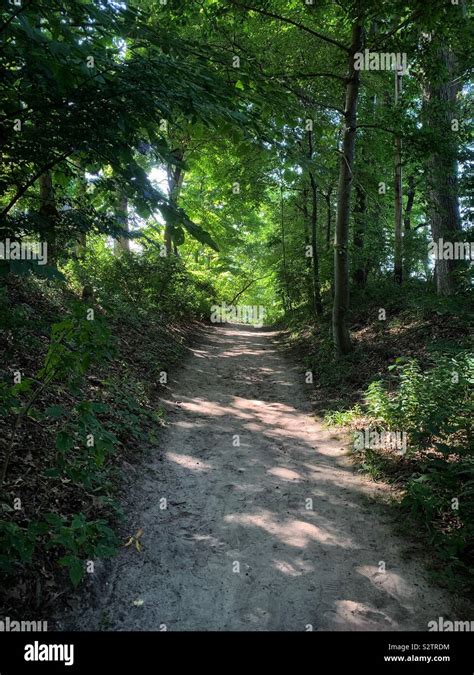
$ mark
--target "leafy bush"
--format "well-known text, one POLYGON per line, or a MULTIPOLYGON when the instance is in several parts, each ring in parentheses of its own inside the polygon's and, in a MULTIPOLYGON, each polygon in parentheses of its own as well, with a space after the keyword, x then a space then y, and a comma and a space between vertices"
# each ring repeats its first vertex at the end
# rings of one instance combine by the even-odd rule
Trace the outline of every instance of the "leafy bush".
POLYGON ((104 520, 87 520, 82 512, 71 517, 70 521, 54 513, 46 513, 43 520, 31 521, 26 528, 5 520, 0 520, 0 570, 7 575, 13 575, 21 564, 34 564, 34 554, 40 543, 49 551, 59 555, 58 564, 68 569, 70 581, 76 586, 83 578, 85 571, 85 561, 109 557, 115 554, 118 543, 116 535, 104 520))
POLYGON ((134 313, 148 314, 154 312, 163 317, 170 317, 177 320, 192 315, 201 318, 210 316, 210 306, 214 303, 216 292, 211 282, 187 271, 181 259, 177 256, 163 257, 156 249, 152 248, 139 254, 127 253, 117 256, 100 240, 89 246, 83 259, 69 262, 66 267, 66 271, 72 283, 79 287, 88 284, 94 287, 98 302, 106 308, 116 310, 132 304, 134 313))
MULTIPOLYGON (((43 412, 35 406, 53 384, 58 382, 74 396, 80 395, 83 379, 92 364, 106 360, 111 356, 110 335, 102 318, 93 314, 81 303, 73 303, 71 314, 68 318, 52 325, 50 345, 43 364, 35 377, 25 378, 11 386, 3 385, 0 391, 0 407, 6 415, 11 414, 15 419, 1 469, 1 482, 5 479, 16 436, 24 419, 28 416, 34 419, 43 419, 47 417, 57 417, 69 414, 62 406, 56 405, 43 412)), ((84 402, 77 407, 79 422, 83 429, 92 424, 92 429, 97 429, 97 422, 91 414, 93 405, 84 402)), ((63 436, 58 450, 66 450, 66 442, 63 436)))
POLYGON ((474 560, 474 456, 472 442, 474 359, 471 352, 455 352, 437 356, 433 366, 424 370, 416 359, 399 358, 390 366, 388 379, 371 381, 365 392, 365 404, 363 408, 357 405, 350 409, 328 413, 324 420, 329 424, 356 427, 369 426, 406 432, 409 438, 407 457, 393 456, 368 447, 360 457, 360 466, 376 480, 394 478, 403 484, 403 496, 400 502, 400 512, 405 523, 420 525, 430 544, 436 548, 438 561, 442 561, 442 570, 437 573, 441 581, 453 589, 464 590, 474 587, 472 571, 474 560))
POLYGON ((456 356, 441 356, 433 368, 423 371, 415 359, 404 360, 399 358, 390 369, 396 373, 395 388, 391 393, 381 381, 376 381, 370 384, 366 393, 367 410, 370 415, 384 423, 390 429, 397 429, 407 431, 415 447, 427 447, 433 445, 442 452, 447 453, 454 451, 464 453, 472 449, 472 382, 474 378, 474 356, 468 353, 462 353, 456 356))
MULTIPOLYGON (((103 470, 107 457, 113 452, 117 439, 103 424, 97 415, 107 413, 107 406, 83 398, 84 379, 91 366, 106 363, 112 354, 110 333, 102 317, 79 302, 73 302, 68 317, 52 325, 50 344, 42 366, 34 377, 25 378, 12 386, 2 385, 0 392, 0 408, 5 415, 10 415, 14 420, 2 467, 2 482, 6 478, 9 463, 22 422, 28 418, 57 427, 56 438, 56 461, 53 467, 44 467, 43 474, 51 478, 58 477, 80 483, 89 488, 103 486, 106 475, 103 470), (53 390, 67 392, 67 400, 74 401, 71 406, 55 403, 45 408, 44 400, 53 390)), ((49 513, 24 527, 12 519, 0 521, 0 539, 1 545, 0 570, 8 575, 16 572, 19 565, 35 565, 34 553, 41 547, 48 551, 63 552, 58 564, 68 568, 71 582, 78 584, 84 573, 83 560, 112 554, 117 538, 104 520, 87 521, 82 513, 74 514, 68 519, 55 513, 49 513)), ((12 511, 5 502, 3 511, 12 511)))
POLYGON ((400 506, 403 513, 410 519, 422 523, 430 543, 436 547, 438 557, 444 561, 443 578, 452 588, 461 584, 470 589, 474 587, 473 569, 474 557, 474 460, 472 456, 457 461, 447 462, 441 459, 431 458, 410 477, 405 486, 405 493, 400 506))

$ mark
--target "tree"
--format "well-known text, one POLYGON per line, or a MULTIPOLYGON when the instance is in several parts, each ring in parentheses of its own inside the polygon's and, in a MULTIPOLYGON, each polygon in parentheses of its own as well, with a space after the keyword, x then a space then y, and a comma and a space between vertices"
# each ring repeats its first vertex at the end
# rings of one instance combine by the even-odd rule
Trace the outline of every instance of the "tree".
POLYGON ((348 71, 346 91, 346 100, 344 112, 344 125, 340 166, 336 226, 334 248, 334 297, 332 323, 334 342, 337 353, 346 354, 350 352, 352 348, 347 323, 347 313, 349 305, 349 261, 348 257, 349 223, 353 164, 357 118, 357 107, 360 78, 360 71, 355 68, 355 54, 362 51, 363 39, 363 27, 362 18, 358 16, 353 23, 351 45, 348 58, 348 71))

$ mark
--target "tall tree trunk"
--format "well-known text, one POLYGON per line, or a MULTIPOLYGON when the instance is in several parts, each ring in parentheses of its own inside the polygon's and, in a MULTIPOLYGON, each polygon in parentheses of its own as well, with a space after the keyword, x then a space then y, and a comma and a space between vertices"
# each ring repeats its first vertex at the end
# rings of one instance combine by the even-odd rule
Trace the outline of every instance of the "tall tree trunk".
POLYGON ((348 78, 346 88, 346 98, 344 114, 343 149, 340 161, 337 208, 334 251, 334 298, 332 320, 333 338, 336 351, 339 355, 350 353, 352 347, 346 321, 349 304, 349 269, 348 248, 349 226, 353 161, 354 157, 357 111, 358 93, 360 81, 360 72, 354 68, 354 54, 362 50, 363 30, 362 21, 358 17, 353 26, 350 52, 348 60, 348 78))
MULTIPOLYGON (((403 236, 402 227, 403 223, 402 216, 402 143, 400 135, 396 135, 395 139, 394 160, 395 167, 394 176, 395 226, 394 266, 394 278, 397 283, 401 284, 403 280, 403 236)), ((395 106, 397 107, 399 102, 399 98, 402 91, 402 73, 396 70, 394 74, 395 80, 395 106)))
POLYGON ((321 315, 323 311, 321 295, 318 246, 317 239, 317 187, 313 172, 309 171, 311 186, 311 236, 312 260, 314 299, 314 310, 317 315, 321 315))
MULTIPOLYGON (((323 311, 320 286, 319 263, 319 255, 317 239, 317 186, 314 172, 310 168, 309 173, 311 192, 311 242, 313 281, 313 293, 314 309, 315 315, 321 315, 323 311)), ((309 129, 308 134, 308 143, 309 159, 313 160, 313 148, 312 133, 309 129)))
MULTIPOLYGON (((81 159, 77 159, 77 164, 81 170, 80 176, 78 178, 79 185, 78 192, 80 201, 85 203, 87 199, 87 183, 85 175, 85 168, 81 159)), ((78 259, 84 258, 86 252, 87 240, 87 233, 81 230, 76 236, 75 254, 78 259)))
POLYGON ((166 256, 170 256, 172 253, 172 246, 171 229, 170 227, 167 223, 165 226, 164 238, 164 242, 165 246, 166 256))
MULTIPOLYGON (((123 230, 127 232, 129 231, 128 213, 128 198, 122 194, 118 198, 115 212, 117 220, 123 230)), ((120 236, 114 240, 114 250, 115 254, 125 251, 126 252, 130 252, 130 240, 126 237, 120 236)))
POLYGON ((285 235, 284 216, 283 193, 283 188, 281 184, 280 189, 280 193, 281 227, 282 246, 283 264, 283 271, 287 301, 284 303, 285 311, 292 309, 292 304, 291 300, 288 273, 287 263, 286 246, 285 235))
POLYGON ((403 219, 404 235, 404 251, 403 272, 406 279, 410 277, 412 263, 411 256, 411 239, 412 235, 411 230, 411 217, 415 196, 415 178, 413 174, 410 174, 407 179, 407 199, 404 211, 403 219))
MULTIPOLYGON (((170 201, 176 208, 184 177, 184 172, 181 165, 168 165, 168 188, 170 201)), ((165 227, 165 233, 164 237, 166 253, 167 257, 173 253, 177 256, 178 250, 176 245, 172 240, 172 228, 167 224, 165 227)), ((184 149, 178 149, 173 153, 177 161, 182 162, 184 155, 184 149)))
POLYGON ((415 193, 415 179, 413 173, 408 176, 407 182, 408 186, 407 191, 407 202, 405 207, 404 218, 404 228, 405 232, 411 231, 411 215, 414 203, 415 193))
POLYGON ((305 184, 302 191, 303 205, 302 209, 303 213, 304 234, 305 252, 305 259, 307 274, 308 286, 307 284, 308 302, 308 306, 312 308, 314 305, 314 287, 312 279, 312 266, 311 257, 307 255, 307 251, 310 244, 311 234, 311 227, 308 206, 308 190, 305 184))
MULTIPOLYGON (((456 78, 455 58, 449 48, 439 43, 435 49, 436 58, 427 68, 424 92, 424 118, 426 126, 434 132, 433 146, 426 163, 428 190, 428 212, 431 223, 432 238, 436 243, 440 239, 452 242, 457 240, 461 227, 458 193, 458 167, 457 163, 458 147, 456 136, 451 127, 455 114, 456 97, 461 85, 456 78)), ((457 260, 435 260, 435 271, 437 291, 439 295, 450 295, 456 290, 456 278, 457 260)))
POLYGON ((57 260, 56 222, 58 218, 58 214, 51 171, 47 171, 38 178, 39 186, 39 212, 45 221, 42 227, 44 234, 44 238, 47 244, 48 248, 47 256, 49 265, 57 260))
POLYGON ((331 197, 332 193, 332 187, 324 196, 326 203, 326 250, 329 250, 331 237, 332 219, 331 197))
POLYGON ((355 188, 356 196, 353 215, 354 223, 354 233, 353 237, 354 249, 354 266, 353 279, 355 284, 361 288, 365 287, 367 276, 367 268, 364 259, 365 231, 366 219, 366 193, 361 185, 357 183, 355 188))

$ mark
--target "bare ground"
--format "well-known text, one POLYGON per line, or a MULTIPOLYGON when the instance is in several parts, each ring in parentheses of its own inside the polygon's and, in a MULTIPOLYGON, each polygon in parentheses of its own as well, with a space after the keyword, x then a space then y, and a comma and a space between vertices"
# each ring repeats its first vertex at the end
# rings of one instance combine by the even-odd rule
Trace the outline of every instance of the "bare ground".
POLYGON ((421 559, 405 556, 406 543, 395 535, 388 510, 373 499, 387 488, 358 475, 351 466, 345 439, 336 437, 312 417, 304 375, 276 349, 273 332, 234 325, 208 328, 172 384, 167 406, 169 425, 156 452, 134 470, 130 469, 125 505, 130 535, 142 529, 140 552, 132 545, 124 548, 113 562, 100 567, 88 587, 58 621, 59 628, 78 630, 289 630, 427 630, 427 621, 450 614, 450 596, 428 584, 421 559))

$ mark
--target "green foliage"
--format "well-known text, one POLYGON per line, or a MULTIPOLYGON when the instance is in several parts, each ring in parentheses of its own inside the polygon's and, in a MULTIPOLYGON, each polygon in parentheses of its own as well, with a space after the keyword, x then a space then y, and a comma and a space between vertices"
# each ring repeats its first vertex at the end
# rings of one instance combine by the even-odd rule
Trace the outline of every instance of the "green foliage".
MULTIPOLYGON (((461 555, 473 492, 469 461, 472 451, 472 355, 463 352, 469 331, 461 326, 472 284, 467 262, 452 267, 453 296, 440 298, 431 293, 444 268, 429 260, 428 245, 439 210, 446 210, 437 227, 455 238, 471 239, 472 193, 469 109, 472 27, 450 3, 418 3, 414 13, 406 2, 316 3, 310 7, 299 0, 254 2, 254 11, 228 0, 104 2, 100 0, 37 0, 19 3, 5 2, 0 10, 2 93, 0 108, 0 238, 46 241, 50 263, 0 260, 0 320, 8 363, 20 364, 28 375, 18 384, 0 383, 0 410, 11 432, 3 467, 4 478, 20 434, 30 422, 50 434, 50 455, 37 473, 53 485, 74 486, 111 502, 110 478, 118 453, 147 443, 149 426, 161 425, 161 414, 149 402, 149 393, 163 368, 160 339, 168 341, 174 326, 210 318, 212 305, 222 302, 263 306, 266 324, 283 320, 319 348, 306 361, 322 391, 328 423, 355 426, 363 415, 376 425, 408 432, 412 455, 436 456, 408 481, 403 508, 431 528, 445 515, 450 490, 464 495, 458 530, 462 540, 454 555, 461 555), (364 71, 359 92, 354 165, 341 153, 345 123, 341 103, 347 96, 347 59, 355 17, 362 26, 367 44, 409 54, 410 72, 403 76, 403 95, 393 100, 393 71, 364 71), (405 350, 397 348, 415 311, 420 325, 411 327, 415 344, 427 324, 439 317, 437 351, 427 356, 397 360, 384 379, 386 363, 405 350), (394 283, 395 220, 393 199, 394 137, 402 145, 403 284, 394 283), (336 297, 342 314, 348 295, 355 353, 335 358, 330 313, 336 297), (349 263, 334 282, 335 215, 353 191, 345 241, 338 242, 338 252, 348 251, 349 263), (74 292, 78 298, 86 286, 94 289, 94 302, 70 302, 67 311, 44 312, 44 298, 74 292), (42 290, 31 303, 27 290, 18 306, 9 303, 4 288, 17 274, 30 290, 35 282, 42 290), (112 252, 110 238, 129 242, 132 252, 112 252), (458 321, 459 336, 443 335, 442 322, 458 321), (29 353, 45 359, 39 371, 28 359, 29 353), (337 179, 347 162, 352 182, 337 179), (167 177, 167 190, 162 189, 154 171, 167 177), (365 404, 352 407, 365 389, 365 404), (381 307, 388 319, 374 321, 381 307), (339 284, 352 281, 351 294, 339 284), (34 334, 32 320, 41 324, 34 334)), ((87 521, 80 511, 24 525, 12 519, 4 524, 5 558, 32 565, 34 546, 63 547, 61 564, 69 568, 72 582, 79 582, 83 557, 99 548, 102 520, 87 521)), ((385 475, 388 462, 374 451, 367 451, 363 465, 376 479, 385 475)))
POLYGON ((101 469, 107 460, 114 452, 118 441, 116 435, 108 430, 98 417, 98 413, 108 413, 108 407, 101 403, 96 403, 89 401, 81 401, 76 403, 71 411, 60 410, 54 410, 52 415, 51 407, 45 412, 45 416, 56 417, 59 413, 62 418, 66 418, 56 437, 57 461, 56 466, 48 471, 48 475, 53 476, 63 474, 77 483, 82 483, 86 488, 96 487, 95 483, 103 481, 101 469))
POLYGON ((51 340, 44 364, 37 376, 40 381, 61 381, 72 391, 76 393, 84 376, 93 364, 102 363, 109 359, 112 354, 112 345, 111 336, 104 319, 91 308, 82 303, 77 302, 72 305, 71 316, 51 326, 51 340))
POLYGON ((0 260, 0 277, 4 276, 10 273, 22 276, 29 274, 33 274, 39 277, 50 279, 64 279, 63 275, 54 267, 46 265, 40 265, 37 261, 15 260, 10 261, 4 260, 0 260))
MULTIPOLYGON (((0 167, 0 226, 4 237, 42 236, 61 258, 84 232, 122 233, 122 226, 108 214, 118 190, 128 197, 139 215, 146 218, 158 210, 167 222, 212 247, 217 248, 209 234, 150 181, 146 171, 151 162, 172 163, 174 155, 162 123, 172 123, 179 114, 207 128, 250 126, 250 114, 233 86, 204 59, 195 56, 190 43, 145 9, 97 2, 78 3, 74 0, 61 0, 54 4, 39 0, 18 7, 8 3, 0 12, 4 46, 0 58, 0 65, 3 72, 1 126, 3 161, 0 167), (45 208, 36 189, 37 179, 48 172, 56 189, 52 203, 45 208), (85 199, 85 169, 95 176, 93 188, 85 199)), ((28 265, 29 269, 48 275, 46 270, 28 265)))
POLYGON ((2 553, 0 557, 0 571, 9 575, 14 575, 22 564, 35 564, 35 550, 41 545, 58 559, 59 566, 67 568, 72 585, 77 586, 84 577, 86 560, 109 557, 115 554, 118 543, 116 535, 103 520, 87 520, 83 513, 76 514, 69 521, 55 513, 47 513, 42 520, 31 521, 27 527, 20 527, 16 523, 0 520, 0 541, 2 553))
POLYGON ((22 527, 12 521, 0 520, 0 540, 1 544, 0 565, 0 570, 5 573, 10 574, 14 574, 18 563, 26 564, 32 562, 37 539, 40 534, 44 533, 44 528, 36 521, 31 521, 27 527, 22 527))
POLYGON ((367 387, 364 398, 365 406, 357 405, 346 411, 331 411, 325 416, 326 423, 357 428, 368 427, 407 432, 409 438, 407 455, 402 458, 369 448, 365 449, 359 460, 361 469, 370 474, 374 480, 391 480, 403 485, 403 496, 399 504, 399 510, 407 527, 420 526, 429 544, 436 549, 439 570, 436 575, 440 582, 457 591, 464 591, 473 587, 472 564, 474 532, 474 457, 472 439, 473 402, 472 391, 474 361, 472 352, 456 350, 445 354, 437 353, 431 367, 422 368, 417 359, 398 357, 390 367, 388 380, 374 380, 367 387))
POLYGON ((326 413, 324 418, 325 422, 328 426, 346 426, 350 424, 357 419, 362 415, 362 411, 361 406, 357 404, 353 409, 347 410, 343 410, 331 411, 326 413))
POLYGON ((181 258, 160 256, 160 248, 151 246, 144 254, 138 255, 133 253, 116 256, 98 241, 96 246, 91 245, 82 260, 69 263, 65 270, 72 282, 80 286, 85 283, 91 284, 95 289, 97 300, 112 312, 127 312, 126 307, 130 307, 134 316, 146 315, 151 312, 155 312, 159 315, 176 321, 193 315, 197 318, 209 318, 211 305, 216 300, 216 292, 212 282, 206 275, 200 276, 187 270, 181 258))
POLYGON ((46 514, 45 521, 53 527, 47 545, 47 549, 56 549, 65 553, 59 560, 59 564, 68 569, 70 579, 74 586, 78 585, 84 576, 85 568, 84 561, 110 557, 115 554, 118 543, 117 536, 109 526, 102 520, 88 521, 83 513, 78 513, 72 517, 70 523, 62 519, 55 514, 46 514))
POLYGON ((474 584, 472 573, 472 564, 474 533, 474 458, 470 457, 448 462, 435 458, 428 459, 423 467, 409 478, 405 487, 405 493, 400 506, 402 513, 409 523, 416 522, 422 524, 431 546, 435 547, 439 558, 443 561, 442 581, 458 591, 460 587, 471 591, 474 584))
MULTIPOLYGON (((83 303, 73 302, 68 318, 51 325, 51 341, 43 365, 35 377, 24 379, 10 387, 2 383, 0 405, 5 414, 16 415, 16 421, 10 441, 9 450, 11 449, 22 418, 27 415, 38 421, 63 424, 56 434, 56 465, 44 470, 45 476, 72 480, 92 489, 103 488, 106 477, 103 468, 117 441, 116 436, 105 428, 98 416, 107 412, 107 406, 80 398, 85 376, 93 365, 104 364, 112 355, 111 336, 103 318, 97 315, 88 315, 88 309, 83 303), (42 397, 54 384, 77 399, 71 408, 55 403, 42 410, 42 397)), ((18 563, 34 565, 34 550, 40 542, 48 551, 62 546, 66 553, 58 563, 68 568, 71 581, 76 585, 83 576, 83 558, 111 554, 111 544, 115 536, 103 520, 87 521, 82 513, 73 515, 70 526, 57 513, 46 514, 43 521, 31 521, 25 528, 12 521, 2 521, 0 528, 3 554, 0 563, 0 569, 11 574, 18 563)), ((9 451, 4 461, 4 475, 8 469, 9 451)))
POLYGON ((381 380, 370 383, 365 396, 369 415, 379 420, 390 429, 403 430, 409 434, 413 445, 417 447, 426 447, 432 444, 439 450, 446 454, 453 451, 464 453, 472 451, 472 415, 473 411, 472 390, 472 382, 474 375, 474 356, 470 353, 462 353, 456 356, 439 356, 434 367, 423 371, 415 359, 398 359, 390 368, 395 374, 395 391, 389 392, 381 380))

